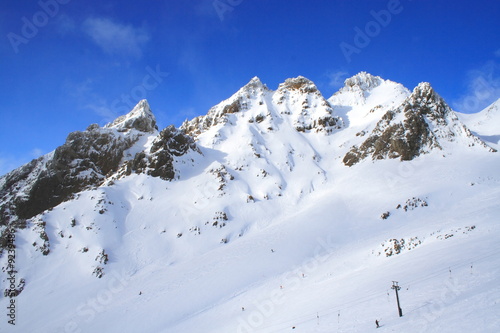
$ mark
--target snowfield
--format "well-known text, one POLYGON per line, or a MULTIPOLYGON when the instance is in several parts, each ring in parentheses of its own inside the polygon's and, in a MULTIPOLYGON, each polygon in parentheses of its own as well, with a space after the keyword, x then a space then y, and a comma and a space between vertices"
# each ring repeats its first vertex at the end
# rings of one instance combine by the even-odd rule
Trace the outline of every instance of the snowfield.
MULTIPOLYGON (((197 127, 196 142, 200 150, 175 158, 177 180, 167 181, 143 174, 112 178, 100 187, 78 193, 74 198, 30 219, 28 227, 16 232, 16 278, 27 280, 23 291, 15 300, 15 325, 8 324, 9 298, 0 298, 1 332, 236 332, 367 332, 376 329, 375 320, 380 322, 379 332, 500 332, 500 154, 477 146, 468 146, 459 138, 410 161, 365 159, 349 168, 342 161, 347 151, 367 138, 355 134, 371 131, 387 110, 397 107, 412 93, 401 85, 362 73, 327 101, 308 82, 305 92, 281 87, 273 92, 253 78, 249 86, 209 111, 211 126, 197 127), (222 114, 225 106, 238 100, 246 105, 240 112, 222 114), (306 128, 333 113, 337 125, 306 128), (45 230, 50 243, 50 253, 43 256, 41 230, 45 230), (397 280, 403 316, 399 318, 393 282, 397 280)), ((500 109, 492 107, 476 116, 459 114, 461 120, 493 149, 499 144, 485 138, 500 137, 500 123, 481 123, 481 115, 500 119, 500 109)), ((150 147, 157 132, 143 136, 131 152, 150 147)), ((6 272, 2 272, 2 287, 8 283, 6 272)), ((8 259, 5 254, 0 260, 4 268, 8 259)), ((195 126, 209 121, 203 117, 195 126)))

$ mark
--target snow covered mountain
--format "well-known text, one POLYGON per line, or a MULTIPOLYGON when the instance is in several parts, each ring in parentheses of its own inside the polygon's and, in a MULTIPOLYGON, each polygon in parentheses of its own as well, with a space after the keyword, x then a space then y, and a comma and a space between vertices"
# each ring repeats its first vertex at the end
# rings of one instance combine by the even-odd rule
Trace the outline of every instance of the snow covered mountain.
POLYGON ((493 147, 498 149, 500 146, 500 136, 497 134, 500 133, 500 98, 491 105, 482 111, 474 114, 467 114, 457 113, 460 118, 472 132, 493 147))
MULTIPOLYGON (((442 150, 444 145, 459 141, 459 145, 471 147, 478 145, 490 151, 495 151, 473 134, 459 120, 457 116, 445 102, 432 88, 429 83, 421 83, 416 87, 411 95, 400 105, 395 109, 388 110, 382 117, 363 143, 359 147, 355 146, 345 155, 344 162, 349 167, 370 155, 373 159, 396 158, 403 160, 411 160, 424 153, 429 153, 433 148, 442 150)), ((359 136, 364 136, 365 132, 361 132, 359 136)))
POLYGON ((71 133, 62 146, 0 178, 1 249, 2 283, 5 294, 0 303, 8 315, 0 323, 0 330, 27 332, 86 332, 98 329, 111 332, 296 332, 365 332, 375 327, 374 321, 379 318, 382 330, 405 332, 497 332, 500 327, 499 213, 500 185, 498 145, 498 102, 477 115, 456 114, 428 83, 421 83, 411 92, 401 85, 363 72, 345 81, 345 86, 327 100, 313 83, 304 77, 288 79, 273 92, 256 77, 229 98, 210 109, 207 114, 159 131, 147 101, 141 101, 131 112, 102 127, 91 125, 85 131, 71 133), (398 280, 404 316, 399 318, 391 285, 398 280), (8 262, 13 252, 16 260, 8 262))

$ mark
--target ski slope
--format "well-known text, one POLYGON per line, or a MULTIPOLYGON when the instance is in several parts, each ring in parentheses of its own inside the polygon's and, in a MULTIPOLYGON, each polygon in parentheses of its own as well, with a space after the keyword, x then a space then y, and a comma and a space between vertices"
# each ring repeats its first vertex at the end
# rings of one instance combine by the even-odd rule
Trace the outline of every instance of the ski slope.
MULTIPOLYGON (((384 110, 395 107, 391 100, 403 101, 410 91, 394 83, 360 75, 364 102, 352 99, 352 91, 346 88, 328 101, 334 110, 343 110, 342 128, 313 128, 309 131, 297 131, 296 126, 308 126, 332 111, 308 81, 306 91, 268 90, 256 79, 192 126, 214 121, 210 127, 197 127, 196 141, 200 152, 191 151, 175 160, 178 178, 172 181, 134 173, 126 177, 113 176, 100 187, 78 193, 75 197, 29 220, 28 227, 16 233, 16 279, 25 278, 26 286, 16 300, 16 326, 0 319, 0 332, 239 332, 370 332, 379 319, 381 332, 498 332, 500 328, 500 227, 500 155, 477 146, 469 147, 458 139, 409 161, 366 159, 349 168, 341 160, 350 147, 362 141, 355 133, 372 130, 384 110), (242 112, 226 114, 215 122, 213 117, 240 98, 249 107, 242 112), (40 250, 42 229, 50 241, 50 253, 44 257, 40 250), (403 316, 399 317, 392 283, 397 280, 403 316), (301 113, 307 103, 308 114, 301 113)), ((157 133, 149 133, 137 142, 142 147, 150 146, 157 133)), ((7 313, 9 298, 0 298, 0 307, 7 313)), ((491 129, 494 135, 500 135, 500 130, 491 129)))

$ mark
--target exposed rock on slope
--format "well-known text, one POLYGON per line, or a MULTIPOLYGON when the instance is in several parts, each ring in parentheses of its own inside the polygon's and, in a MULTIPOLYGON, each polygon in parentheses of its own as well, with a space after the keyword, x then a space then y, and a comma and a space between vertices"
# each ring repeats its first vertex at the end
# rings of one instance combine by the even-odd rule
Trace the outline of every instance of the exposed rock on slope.
POLYGON ((153 133, 159 129, 156 124, 156 120, 153 114, 147 101, 142 99, 134 108, 132 111, 125 115, 119 117, 104 127, 109 128, 114 128, 121 132, 125 132, 134 129, 141 132, 146 133, 153 133))
POLYGON ((327 100, 321 94, 313 82, 304 77, 300 76, 296 78, 288 79, 278 87, 278 89, 273 97, 276 106, 283 104, 285 109, 281 112, 288 115, 292 118, 295 129, 300 132, 313 131, 329 134, 335 130, 343 127, 343 122, 341 118, 334 115, 333 109, 327 100))
POLYGON ((495 151, 474 135, 461 123, 456 115, 438 94, 432 88, 429 83, 420 83, 401 106, 393 110, 387 111, 366 140, 359 146, 353 146, 343 159, 344 165, 351 166, 370 156, 373 160, 386 158, 406 160, 411 160, 423 153, 427 153, 434 149, 442 149, 443 142, 454 142, 462 139, 469 147, 478 145, 491 151, 495 151))
POLYGON ((210 109, 205 116, 197 117, 190 121, 185 121, 181 127, 186 133, 195 137, 221 124, 226 124, 229 120, 229 115, 238 114, 244 111, 262 109, 261 113, 251 118, 250 122, 260 123, 267 120, 270 129, 276 127, 276 116, 289 118, 297 131, 301 132, 312 131, 330 133, 334 130, 342 128, 343 123, 341 118, 333 115, 333 110, 330 104, 322 95, 312 81, 300 76, 296 78, 288 79, 278 87, 276 91, 270 90, 256 77, 231 97, 210 109))
POLYGON ((244 191, 238 194, 246 200, 264 200, 289 194, 293 200, 299 200, 303 194, 314 190, 314 184, 326 182, 329 167, 338 146, 344 155, 343 164, 351 166, 368 157, 374 160, 387 158, 409 160, 435 149, 446 149, 449 144, 460 144, 495 151, 471 133, 444 101, 427 83, 422 83, 411 93, 400 84, 362 72, 345 81, 345 86, 328 101, 323 96, 313 82, 302 76, 288 79, 274 91, 269 89, 256 77, 228 99, 211 108, 206 115, 184 122, 180 130, 171 125, 158 133, 155 118, 147 102, 141 100, 132 111, 101 128, 96 123, 85 130, 71 133, 64 144, 52 152, 23 166, 0 178, 0 232, 8 225, 23 228, 25 221, 72 198, 75 193, 105 185, 134 173, 145 174, 167 180, 179 179, 176 163, 206 165, 198 161, 183 162, 195 157, 185 155, 191 152, 202 153, 195 142, 207 152, 206 164, 214 163, 235 173, 244 191), (349 117, 344 120, 339 114, 349 117))
POLYGON ((159 177, 164 180, 172 180, 175 176, 174 157, 178 157, 184 155, 190 150, 200 152, 192 137, 185 135, 183 131, 178 129, 171 125, 160 132, 153 142, 148 155, 144 150, 135 155, 134 159, 127 162, 125 168, 125 174, 128 175, 133 172, 138 173, 145 173, 154 177, 159 177))
POLYGON ((189 121, 186 120, 181 127, 187 134, 195 137, 213 127, 219 124, 225 124, 228 120, 228 115, 241 112, 249 108, 252 99, 262 99, 262 96, 270 90, 261 82, 259 78, 255 77, 247 84, 236 93, 228 99, 211 108, 206 115, 197 117, 189 121))
POLYGON ((106 179, 125 165, 127 170, 139 173, 147 170, 147 174, 167 180, 173 179, 175 175, 173 164, 173 157, 182 155, 190 149, 197 149, 192 139, 172 126, 163 130, 154 141, 150 151, 137 153, 133 161, 126 161, 124 154, 130 148, 142 137, 157 133, 156 121, 147 102, 143 100, 128 114, 120 117, 102 128, 95 124, 91 125, 84 131, 77 131, 69 134, 64 144, 51 153, 33 161, 11 172, 0 179, 0 205, 1 226, 17 222, 22 227, 24 220, 30 218, 71 198, 73 194, 83 190, 101 185, 106 179))

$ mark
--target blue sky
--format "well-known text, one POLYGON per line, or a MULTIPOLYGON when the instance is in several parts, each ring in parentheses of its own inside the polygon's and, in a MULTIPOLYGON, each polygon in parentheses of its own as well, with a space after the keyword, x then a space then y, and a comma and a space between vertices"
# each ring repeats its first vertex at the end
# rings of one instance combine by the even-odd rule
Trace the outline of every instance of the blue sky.
POLYGON ((121 114, 128 112, 139 99, 147 98, 161 128, 171 124, 178 126, 186 119, 205 114, 210 107, 229 97, 254 76, 258 76, 273 90, 287 78, 302 75, 314 81, 327 98, 339 89, 344 79, 362 70, 401 83, 410 89, 426 80, 458 111, 473 112, 480 110, 500 96, 500 1, 388 0, 357 1, 323 0, 306 1, 290 0, 154 0, 137 1, 51 0, 32 1, 3 0, 0 16, 0 175, 60 146, 71 131, 83 130, 91 123, 105 124, 121 114))

